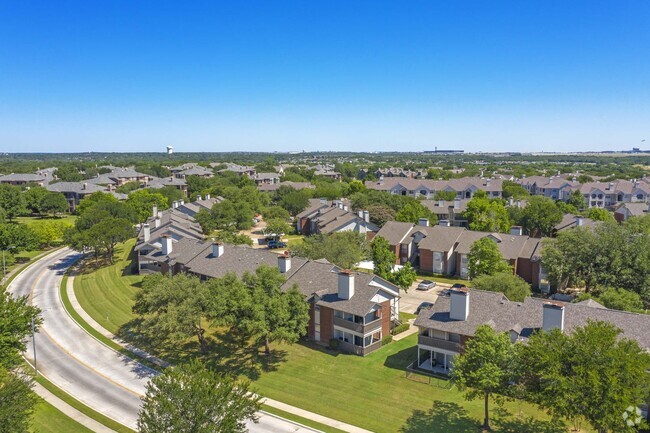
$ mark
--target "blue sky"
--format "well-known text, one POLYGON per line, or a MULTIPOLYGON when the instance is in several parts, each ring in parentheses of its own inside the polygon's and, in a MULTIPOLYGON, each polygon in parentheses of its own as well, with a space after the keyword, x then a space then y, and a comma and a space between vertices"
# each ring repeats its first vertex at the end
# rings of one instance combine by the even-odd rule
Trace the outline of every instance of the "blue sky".
POLYGON ((436 147, 483 151, 559 151, 629 149, 650 136, 650 1, 555 0, 535 1, 302 1, 288 2, 21 1, 0 3, 0 151, 162 151, 170 143, 178 151, 286 151, 303 150, 418 151, 436 147))

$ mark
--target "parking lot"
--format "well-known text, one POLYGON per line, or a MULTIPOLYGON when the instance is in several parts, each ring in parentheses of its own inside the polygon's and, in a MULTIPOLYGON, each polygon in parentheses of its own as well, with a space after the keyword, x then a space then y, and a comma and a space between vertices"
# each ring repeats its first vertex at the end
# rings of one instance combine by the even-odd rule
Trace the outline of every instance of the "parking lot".
POLYGON ((400 311, 414 314, 418 306, 423 302, 429 302, 433 303, 437 299, 438 293, 451 287, 451 284, 441 283, 436 283, 437 286, 427 291, 420 291, 415 289, 422 280, 423 279, 418 278, 409 289, 408 292, 402 291, 400 301, 400 311))

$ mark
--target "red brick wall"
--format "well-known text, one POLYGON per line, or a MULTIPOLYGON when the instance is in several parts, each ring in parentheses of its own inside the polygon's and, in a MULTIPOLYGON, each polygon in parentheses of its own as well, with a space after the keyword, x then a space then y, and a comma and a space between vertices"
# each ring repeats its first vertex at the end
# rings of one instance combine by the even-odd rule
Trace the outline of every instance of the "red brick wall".
POLYGON ((390 334, 390 330, 391 318, 390 320, 391 312, 390 301, 386 301, 381 303, 382 311, 382 338, 390 334))
POLYGON ((315 335, 315 329, 314 308, 314 304, 312 303, 309 308, 309 313, 308 334, 308 338, 310 339, 314 339, 315 335))
POLYGON ((310 233, 310 220, 307 218, 301 218, 300 222, 301 232, 304 235, 309 235, 310 233))
POLYGON ((425 249, 419 249, 420 265, 420 272, 432 273, 433 267, 433 251, 425 249))
POLYGON ((399 253, 400 255, 400 248, 399 244, 397 245, 391 245, 390 247, 393 252, 395 255, 395 264, 400 264, 399 253))
POLYGON ((333 311, 331 308, 320 306, 320 318, 321 340, 323 342, 328 343, 333 336, 333 311))
POLYGON ((533 263, 531 263, 530 259, 526 258, 519 258, 518 261, 518 265, 516 269, 516 274, 523 278, 527 282, 533 284, 536 282, 533 278, 533 263))
POLYGON ((624 215, 620 213, 616 212, 615 211, 614 216, 615 220, 620 223, 622 223, 624 220, 624 215))

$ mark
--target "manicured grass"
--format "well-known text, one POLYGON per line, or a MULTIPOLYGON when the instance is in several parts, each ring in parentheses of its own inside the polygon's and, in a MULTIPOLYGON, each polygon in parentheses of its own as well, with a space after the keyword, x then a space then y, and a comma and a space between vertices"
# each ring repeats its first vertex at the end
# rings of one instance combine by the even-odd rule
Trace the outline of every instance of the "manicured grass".
POLYGON ((106 329, 113 333, 117 333, 120 327, 136 317, 131 311, 135 294, 143 278, 141 275, 133 275, 130 271, 131 262, 129 256, 135 243, 135 238, 117 247, 114 264, 100 267, 99 269, 93 270, 90 260, 87 264, 87 268, 80 274, 75 276, 74 286, 75 294, 81 306, 89 315, 106 329))
POLYGON ((42 399, 36 406, 32 418, 32 423, 30 431, 34 433, 59 433, 63 432, 70 433, 92 433, 92 431, 72 419, 42 399))
POLYGON ((400 320, 404 323, 408 322, 408 320, 417 318, 418 316, 415 314, 404 312, 400 312, 399 315, 400 320))
POLYGON ((324 425, 314 421, 309 420, 293 414, 271 407, 267 405, 263 405, 262 410, 264 411, 298 423, 321 431, 327 433, 343 433, 343 431, 335 428, 324 425))
MULTIPOLYGON (((41 375, 39 375, 33 379, 61 400, 62 400, 79 411, 100 423, 119 433, 134 433, 132 430, 113 420, 95 411, 77 400, 59 388, 41 375)), ((64 429, 57 431, 61 432, 65 432, 69 431, 64 429)))
POLYGON ((43 217, 36 217, 32 216, 24 217, 18 217, 14 219, 17 222, 23 224, 30 225, 38 221, 45 221, 49 220, 56 221, 62 221, 70 224, 74 224, 75 220, 77 219, 77 215, 60 214, 55 217, 50 216, 52 215, 47 215, 43 217))
MULTIPOLYGON (((398 432, 415 411, 428 411, 438 403, 457 403, 479 426, 483 411, 483 402, 479 400, 467 402, 456 388, 449 390, 405 379, 405 369, 417 356, 417 335, 412 335, 400 341, 394 342, 365 357, 338 354, 324 349, 300 344, 276 346, 278 350, 285 352, 286 361, 275 366, 277 370, 264 373, 253 384, 257 392, 267 397, 377 432, 398 432)), ((523 414, 537 418, 546 418, 543 414, 531 405, 525 403, 521 405, 523 414)), ((506 405, 511 413, 518 413, 519 403, 506 405)), ((412 430, 408 432, 427 432, 432 430, 412 430)))

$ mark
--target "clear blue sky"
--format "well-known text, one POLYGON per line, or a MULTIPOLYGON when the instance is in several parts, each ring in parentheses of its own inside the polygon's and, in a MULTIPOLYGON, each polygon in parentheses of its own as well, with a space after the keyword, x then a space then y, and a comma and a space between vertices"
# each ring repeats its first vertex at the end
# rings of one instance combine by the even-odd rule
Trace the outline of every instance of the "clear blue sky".
POLYGON ((650 136, 650 0, 438 1, 297 1, 293 2, 35 1, 4 1, 0 5, 0 151, 162 151, 170 143, 177 151, 412 150, 455 148, 470 151, 555 151, 629 149, 650 136))

